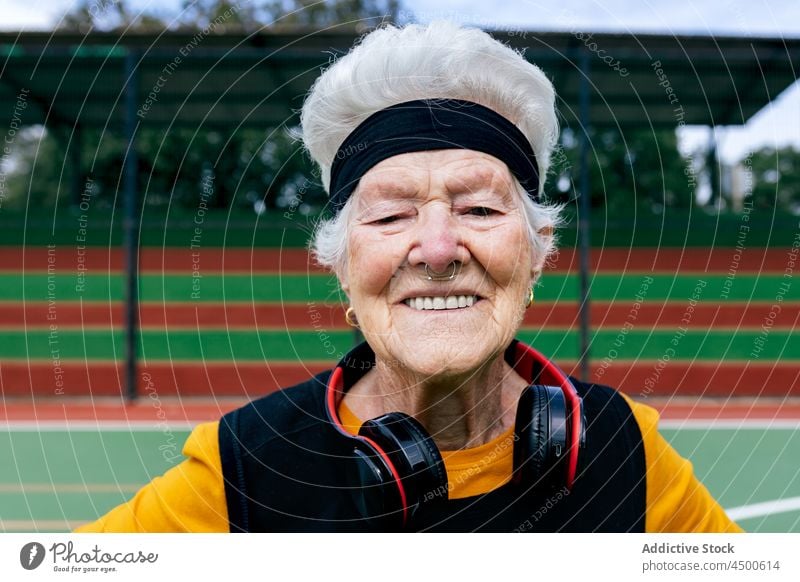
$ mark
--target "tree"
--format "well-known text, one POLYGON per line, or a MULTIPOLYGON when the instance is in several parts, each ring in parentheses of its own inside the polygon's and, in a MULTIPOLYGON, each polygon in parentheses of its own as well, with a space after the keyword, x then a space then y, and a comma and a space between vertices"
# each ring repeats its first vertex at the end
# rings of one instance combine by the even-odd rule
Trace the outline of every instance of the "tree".
POLYGON ((752 200, 755 208, 784 210, 796 213, 800 212, 800 152, 791 146, 787 146, 780 148, 763 148, 755 152, 745 160, 745 166, 749 166, 752 178, 752 200))
MULTIPOLYGON (((171 209, 196 209, 202 180, 209 178, 214 190, 209 206, 223 209, 233 207, 254 208, 260 211, 288 207, 306 212, 324 203, 324 193, 311 163, 296 140, 289 135, 292 128, 245 129, 226 134, 218 129, 197 131, 176 129, 167 133, 143 125, 137 133, 137 150, 139 158, 139 182, 145 204, 152 207, 169 205, 171 209)), ((400 7, 396 0, 342 0, 331 2, 288 1, 234 2, 227 0, 186 0, 175 25, 171 19, 149 12, 139 13, 131 8, 128 0, 80 0, 58 24, 57 29, 88 34, 93 31, 153 31, 172 27, 187 31, 202 30, 211 24, 231 30, 253 31, 272 24, 323 27, 340 22, 358 22, 371 25, 396 17, 400 7)), ((117 134, 86 129, 81 132, 81 175, 67 162, 70 131, 58 130, 36 132, 18 148, 17 174, 8 181, 14 185, 8 206, 22 206, 27 195, 38 206, 69 202, 70 185, 91 178, 98 206, 111 206, 119 186, 125 152, 125 142, 117 134), (35 156, 39 149, 48 156, 35 156)))
MULTIPOLYGON (((604 207, 611 211, 629 211, 635 207, 651 212, 661 213, 665 207, 688 208, 693 204, 696 183, 691 159, 684 159, 678 150, 676 132, 670 129, 653 131, 635 130, 622 133, 617 130, 591 131, 589 152, 591 198, 593 207, 604 207)), ((579 139, 570 128, 563 131, 561 145, 555 153, 551 170, 551 181, 546 189, 551 199, 567 202, 575 199, 579 182, 579 139)))
POLYGON ((124 30, 148 31, 164 29, 166 25, 163 20, 153 13, 145 11, 138 12, 129 7, 125 0, 78 0, 77 4, 56 24, 56 30, 69 31, 87 33, 93 30, 119 31, 124 30))
MULTIPOLYGON (((313 207, 324 203, 324 194, 310 161, 289 134, 294 128, 272 128, 240 130, 227 134, 218 129, 183 130, 175 129, 166 134, 161 130, 142 126, 136 136, 140 165, 139 181, 146 205, 196 209, 201 177, 211 177, 214 188, 210 206, 220 208, 242 207, 260 210, 299 206, 299 198, 313 207)), ((271 26, 303 26, 324 28, 341 23, 375 26, 384 21, 397 21, 400 14, 400 0, 260 0, 247 1, 219 0, 184 0, 182 12, 173 19, 151 13, 138 13, 130 8, 129 0, 81 0, 60 23, 60 28, 78 30, 161 30, 170 27, 187 31, 202 30, 213 23, 228 30, 252 31, 271 26)), ((660 213, 666 207, 688 207, 693 203, 694 189, 691 160, 683 159, 677 149, 677 139, 674 130, 636 131, 603 130, 591 132, 590 166, 593 205, 615 211, 627 211, 635 207, 660 213)), ((93 177, 97 197, 110 201, 118 188, 125 146, 119 136, 86 130, 82 132, 84 173, 93 177)), ((564 133, 563 147, 556 157, 548 193, 564 200, 573 199, 578 176, 578 139, 568 128, 564 133)), ((29 191, 52 202, 54 192, 69 190, 51 182, 60 176, 40 170, 29 191)), ((62 133, 45 134, 50 160, 65 160, 69 135, 62 133)), ((31 167, 33 152, 29 147, 20 167, 31 167)), ((84 177, 71 177, 72 183, 81 183, 84 177)))
POLYGON ((32 209, 51 207, 56 204, 65 157, 65 153, 57 140, 40 126, 26 128, 18 134, 14 144, 15 164, 8 172, 7 187, 7 198, 2 206, 5 210, 23 210, 27 206, 32 209))
POLYGON ((183 9, 179 18, 180 26, 191 30, 203 29, 213 22, 222 22, 221 26, 225 29, 252 31, 262 27, 264 21, 259 16, 259 12, 255 0, 248 2, 224 0, 184 0, 182 4, 183 9))
POLYGON ((401 3, 397 0, 342 0, 327 2, 316 0, 268 0, 262 4, 262 11, 267 22, 284 25, 297 25, 313 27, 327 27, 342 23, 358 23, 365 27, 377 26, 383 22, 397 22, 401 3))

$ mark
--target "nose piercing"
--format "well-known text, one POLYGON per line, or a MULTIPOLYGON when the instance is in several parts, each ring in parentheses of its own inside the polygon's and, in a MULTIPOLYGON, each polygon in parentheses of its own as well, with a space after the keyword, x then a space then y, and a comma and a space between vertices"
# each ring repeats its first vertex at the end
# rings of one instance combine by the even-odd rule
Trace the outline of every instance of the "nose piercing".
POLYGON ((448 281, 453 280, 460 269, 460 263, 454 261, 449 264, 449 274, 446 269, 445 272, 439 273, 432 271, 426 262, 424 269, 427 280, 448 281))

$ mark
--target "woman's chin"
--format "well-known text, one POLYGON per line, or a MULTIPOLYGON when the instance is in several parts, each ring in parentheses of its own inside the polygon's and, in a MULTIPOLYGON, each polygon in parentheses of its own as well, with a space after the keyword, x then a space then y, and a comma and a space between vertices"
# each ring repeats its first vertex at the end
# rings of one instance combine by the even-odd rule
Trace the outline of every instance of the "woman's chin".
POLYGON ((470 313, 444 314, 440 312, 415 312, 403 305, 391 320, 390 325, 366 325, 363 330, 366 338, 378 356, 386 365, 410 372, 417 376, 450 376, 467 374, 476 370, 503 351, 514 337, 514 321, 509 318, 498 320, 493 313, 483 313, 478 316, 478 309, 472 308, 470 313))
POLYGON ((480 343, 472 338, 466 339, 462 336, 456 338, 430 337, 421 332, 412 340, 403 342, 399 345, 387 346, 388 350, 392 355, 385 362, 390 366, 398 367, 417 376, 428 377, 438 376, 443 377, 461 376, 476 371, 497 353, 497 349, 491 349, 484 341, 480 343))

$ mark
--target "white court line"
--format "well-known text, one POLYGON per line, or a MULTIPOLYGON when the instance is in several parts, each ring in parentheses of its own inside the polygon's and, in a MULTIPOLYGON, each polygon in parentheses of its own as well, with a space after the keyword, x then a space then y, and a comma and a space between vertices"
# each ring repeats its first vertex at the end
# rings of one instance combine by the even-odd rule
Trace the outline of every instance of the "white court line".
POLYGON ((70 531, 88 522, 84 521, 43 520, 0 520, 0 532, 18 531, 31 532, 40 532, 42 533, 54 531, 70 531))
POLYGON ((75 483, 0 483, 0 493, 34 494, 85 493, 136 493, 142 486, 142 484, 122 484, 102 483, 100 484, 88 483, 83 484, 75 483))
POLYGON ((673 419, 661 420, 658 424, 659 428, 672 429, 701 430, 725 430, 736 429, 749 430, 765 429, 800 430, 800 419, 777 419, 773 420, 767 419, 740 420, 732 419, 691 419, 687 420, 673 419))
MULTIPOLYGON (((92 431, 127 432, 162 432, 167 429, 191 430, 199 424, 210 421, 205 419, 194 421, 158 422, 137 420, 127 421, 116 420, 112 421, 93 420, 79 421, 12 421, 0 423, 0 432, 15 432, 92 431)), ((659 428, 673 430, 681 429, 690 430, 763 430, 767 429, 784 430, 800 430, 800 419, 761 419, 747 420, 725 419, 694 419, 688 420, 670 419, 659 421, 659 428)))
POLYGON ((731 508, 725 510, 728 516, 734 521, 748 519, 770 515, 795 511, 800 510, 800 497, 792 497, 794 498, 780 499, 748 505, 731 508))
POLYGON ((0 425, 0 432, 55 432, 59 431, 92 432, 102 431, 115 432, 163 432, 167 430, 191 430, 199 424, 207 421, 186 422, 188 421, 172 422, 130 421, 41 421, 12 421, 0 425))

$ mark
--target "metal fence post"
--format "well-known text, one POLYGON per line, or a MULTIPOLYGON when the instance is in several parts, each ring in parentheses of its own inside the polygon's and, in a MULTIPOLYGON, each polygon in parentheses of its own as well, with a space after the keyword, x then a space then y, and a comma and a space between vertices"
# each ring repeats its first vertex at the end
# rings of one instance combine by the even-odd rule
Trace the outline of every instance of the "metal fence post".
POLYGON ((581 379, 588 382, 590 374, 590 291, 589 275, 591 244, 590 239, 591 185, 589 159, 590 101, 590 67, 589 54, 587 50, 582 50, 580 54, 580 63, 579 110, 581 131, 580 150, 580 183, 578 229, 578 235, 580 259, 580 303, 579 307, 580 321, 580 361, 581 379))
POLYGON ((137 398, 137 359, 139 298, 138 294, 139 242, 138 200, 137 182, 138 160, 135 137, 138 126, 136 118, 136 108, 138 89, 137 53, 128 48, 124 61, 124 135, 126 142, 126 149, 123 164, 123 186, 124 206, 123 229, 126 277, 125 308, 126 336, 125 343, 126 358, 125 363, 125 388, 127 398, 132 401, 137 398))

